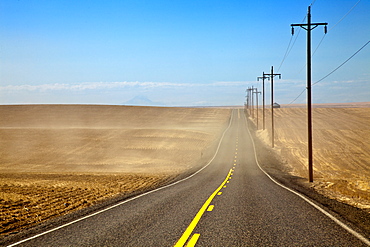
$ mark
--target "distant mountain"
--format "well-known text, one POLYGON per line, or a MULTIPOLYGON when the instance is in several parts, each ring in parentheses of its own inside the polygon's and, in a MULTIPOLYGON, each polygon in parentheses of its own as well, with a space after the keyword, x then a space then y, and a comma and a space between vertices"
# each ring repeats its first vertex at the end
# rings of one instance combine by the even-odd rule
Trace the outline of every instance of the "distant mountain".
POLYGON ((154 102, 145 96, 141 95, 139 95, 123 103, 125 105, 142 106, 163 106, 164 104, 160 102, 154 102))

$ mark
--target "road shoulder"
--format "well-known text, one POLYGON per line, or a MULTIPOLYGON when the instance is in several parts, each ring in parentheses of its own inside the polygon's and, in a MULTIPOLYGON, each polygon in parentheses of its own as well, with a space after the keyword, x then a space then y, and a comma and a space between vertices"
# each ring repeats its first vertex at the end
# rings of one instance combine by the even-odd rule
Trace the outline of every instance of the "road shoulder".
POLYGON ((363 210, 327 197, 319 193, 313 189, 311 185, 306 178, 290 175, 290 168, 286 162, 274 152, 272 148, 268 146, 256 137, 256 133, 255 126, 247 119, 250 131, 256 147, 256 153, 259 164, 269 175, 282 184, 308 197, 319 204, 337 218, 343 221, 355 230, 370 239, 370 214, 363 210))

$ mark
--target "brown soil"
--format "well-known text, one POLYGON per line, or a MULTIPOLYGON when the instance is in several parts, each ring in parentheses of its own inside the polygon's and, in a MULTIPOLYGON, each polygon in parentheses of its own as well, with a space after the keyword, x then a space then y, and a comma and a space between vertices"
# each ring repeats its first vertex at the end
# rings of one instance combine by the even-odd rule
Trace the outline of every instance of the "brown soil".
MULTIPOLYGON (((314 159, 313 163, 314 171, 314 182, 310 185, 318 192, 330 197, 368 211, 370 213, 370 108, 363 107, 359 108, 347 108, 338 107, 334 108, 313 108, 313 151, 314 159)), ((307 179, 308 175, 307 166, 308 162, 307 157, 307 124, 306 109, 302 108, 281 108, 279 109, 274 109, 275 135, 275 146, 274 151, 285 160, 289 167, 291 174, 297 176, 307 179)), ((266 130, 258 130, 256 135, 268 145, 271 145, 271 119, 270 108, 266 112, 266 130)), ((262 123, 262 110, 259 113, 259 126, 261 129, 262 123)))
POLYGON ((111 175, 63 174, 46 174, 16 173, 14 174, 6 173, 0 174, 1 186, 0 199, 1 207, 0 212, 2 224, 2 234, 17 231, 24 227, 28 227, 55 217, 63 215, 92 205, 112 197, 118 194, 129 194, 136 191, 155 187, 168 176, 151 174, 150 175, 128 174, 111 175))
POLYGON ((214 108, 169 108, 83 105, 22 105, 18 106, 0 106, 0 202, 1 234, 5 235, 61 215, 81 209, 116 196, 128 195, 134 191, 143 191, 156 187, 177 176, 202 165, 211 155, 223 130, 226 126, 230 115, 230 110, 214 108))

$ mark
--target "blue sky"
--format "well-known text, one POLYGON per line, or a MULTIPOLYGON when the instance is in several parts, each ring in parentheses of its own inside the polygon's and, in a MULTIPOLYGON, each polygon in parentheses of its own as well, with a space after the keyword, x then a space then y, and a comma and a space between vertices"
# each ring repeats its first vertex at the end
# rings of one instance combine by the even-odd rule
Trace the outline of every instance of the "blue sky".
MULTIPOLYGON (((306 88, 306 31, 296 28, 291 44, 292 49, 282 64, 291 36, 291 23, 303 23, 307 8, 312 3, 312 22, 328 22, 328 34, 324 35, 323 26, 312 31, 312 50, 314 51, 323 37, 323 41, 312 58, 313 83, 325 76, 347 59, 370 40, 370 0, 349 0, 251 1, 163 1, 122 0, 118 1, 100 1, 0 0, 0 104, 37 103, 122 104, 137 96, 146 97, 157 104, 167 106, 242 105, 245 99, 245 89, 252 86, 261 88, 261 83, 255 80, 264 71, 269 74, 272 65, 282 76, 281 80, 275 79, 275 100, 285 105, 295 99, 306 88)), ((313 103, 370 102, 370 45, 368 45, 340 69, 313 87, 313 103)), ((305 93, 294 103, 304 103, 306 99, 305 93)), ((266 82, 266 93, 269 98, 269 83, 266 82)))

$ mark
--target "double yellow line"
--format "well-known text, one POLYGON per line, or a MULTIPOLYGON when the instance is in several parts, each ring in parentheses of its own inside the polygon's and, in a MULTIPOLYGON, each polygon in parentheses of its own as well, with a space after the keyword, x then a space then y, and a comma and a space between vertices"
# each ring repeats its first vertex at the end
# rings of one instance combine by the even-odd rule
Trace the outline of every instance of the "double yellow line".
MULTIPOLYGON (((206 201, 196 215, 181 237, 178 241, 174 246, 175 247, 183 247, 188 240, 190 236, 200 220, 202 216, 207 209, 214 198, 225 185, 228 181, 232 175, 233 169, 230 169, 230 170, 224 181, 222 183, 211 195, 206 201)), ((198 239, 200 235, 201 234, 194 234, 190 240, 187 245, 187 247, 194 246, 198 239)))

